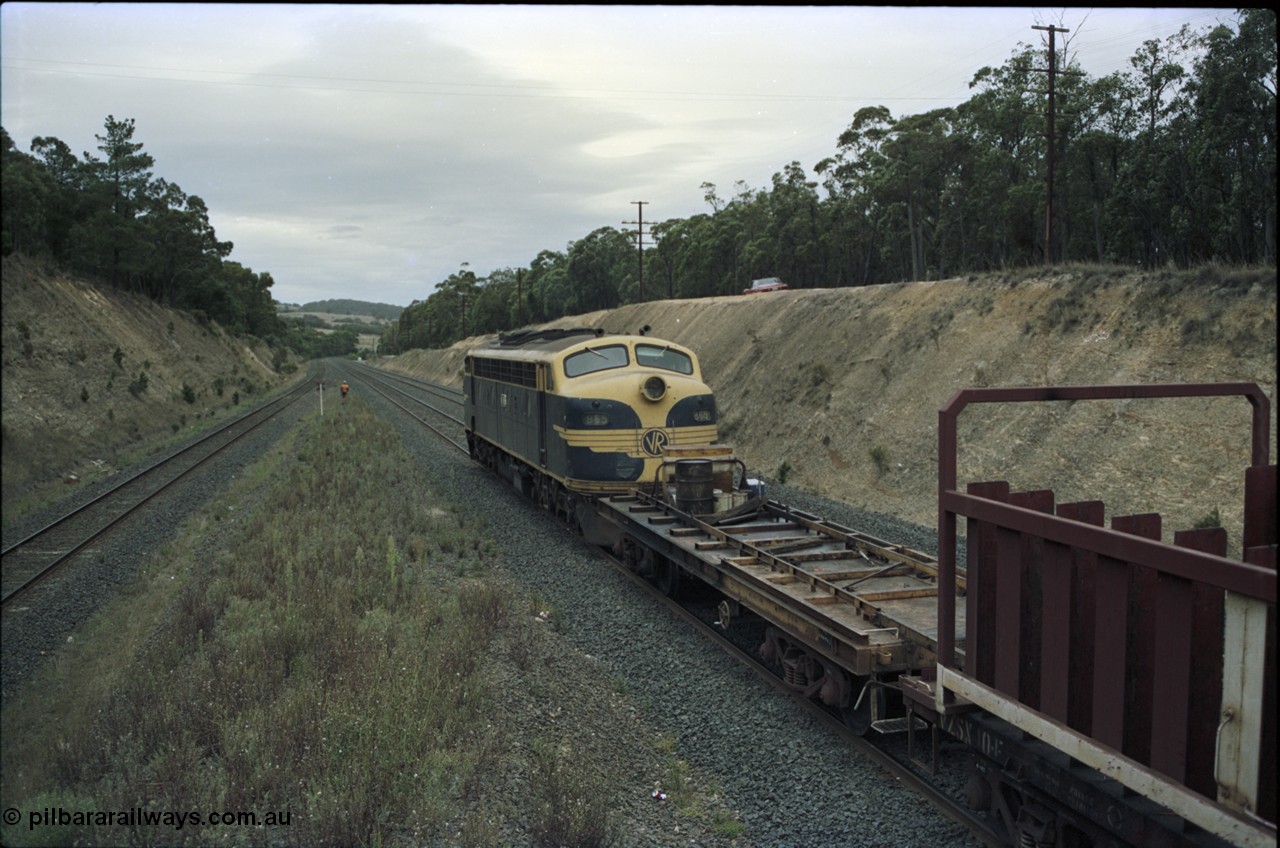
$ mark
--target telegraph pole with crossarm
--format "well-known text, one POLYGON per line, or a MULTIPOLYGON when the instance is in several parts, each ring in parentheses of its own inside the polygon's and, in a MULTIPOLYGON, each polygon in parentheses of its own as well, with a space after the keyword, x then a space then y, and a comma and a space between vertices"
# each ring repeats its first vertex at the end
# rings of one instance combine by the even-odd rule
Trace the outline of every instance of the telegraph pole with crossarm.
POLYGON ((638 254, 639 272, 639 300, 644 302, 643 249, 645 245, 644 237, 652 234, 644 232, 643 225, 643 206, 649 203, 646 201, 632 201, 633 204, 638 206, 638 217, 636 221, 624 221, 623 224, 636 225, 637 229, 636 233, 638 254))
POLYGON ((1052 25, 1045 26, 1034 25, 1033 29, 1049 32, 1048 40, 1047 143, 1047 192, 1044 249, 1045 264, 1053 264, 1052 234, 1053 228, 1055 143, 1055 82, 1059 73, 1070 74, 1075 72, 1057 71, 1055 39, 1056 33, 1068 33, 1069 29, 1056 27, 1052 25))

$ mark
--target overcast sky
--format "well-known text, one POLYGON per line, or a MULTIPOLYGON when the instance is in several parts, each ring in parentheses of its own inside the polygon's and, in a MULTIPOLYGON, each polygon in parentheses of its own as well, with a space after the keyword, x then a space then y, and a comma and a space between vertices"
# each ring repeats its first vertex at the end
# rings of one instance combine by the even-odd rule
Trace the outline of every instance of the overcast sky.
POLYGON ((701 183, 712 182, 728 197, 739 180, 758 190, 794 159, 807 169, 836 151, 836 139, 860 107, 884 104, 896 117, 963 102, 977 69, 1004 64, 1022 43, 1040 45, 1045 34, 1033 25, 1061 25, 1084 70, 1095 78, 1123 68, 1143 41, 1171 36, 1186 23, 1198 28, 1233 19, 1228 10, 866 7, 168 5, 7 2, 0 6, 1 124, 24 152, 36 136, 56 136, 78 154, 94 153, 107 116, 137 121, 134 140, 156 159, 153 173, 206 200, 218 238, 235 242, 231 259, 275 278, 274 297, 292 304, 340 296, 406 305, 466 264, 481 277, 501 267, 525 267, 544 249, 559 250, 596 229, 636 221, 639 200, 646 223, 707 212, 701 183))

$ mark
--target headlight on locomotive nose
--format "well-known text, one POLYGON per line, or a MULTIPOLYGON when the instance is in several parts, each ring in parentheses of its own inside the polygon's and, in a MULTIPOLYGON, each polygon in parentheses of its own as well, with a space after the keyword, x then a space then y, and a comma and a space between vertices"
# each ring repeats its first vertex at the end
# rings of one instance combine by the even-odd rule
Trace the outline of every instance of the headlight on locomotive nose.
POLYGON ((642 393, 647 400, 655 402, 662 399, 666 392, 667 388, 665 381, 659 376, 654 375, 646 379, 642 385, 642 393))

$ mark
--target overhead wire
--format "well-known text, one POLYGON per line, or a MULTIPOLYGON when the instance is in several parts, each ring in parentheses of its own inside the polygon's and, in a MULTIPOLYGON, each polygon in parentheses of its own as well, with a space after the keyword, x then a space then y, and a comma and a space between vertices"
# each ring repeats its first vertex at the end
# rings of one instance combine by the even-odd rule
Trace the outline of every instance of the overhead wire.
MULTIPOLYGON (((670 100, 674 102, 722 101, 726 102, 795 101, 816 102, 846 101, 865 97, 845 94, 820 95, 793 93, 732 92, 647 89, 613 89, 545 84, 454 82, 435 80, 403 80, 224 71, 195 68, 78 63, 20 57, 4 57, 3 66, 12 71, 151 81, 286 89, 302 91, 402 94, 406 93, 486 97, 589 99, 601 96, 625 100, 670 100), (147 74, 126 74, 90 69, 110 68, 171 73, 232 75, 246 77, 270 77, 307 82, 348 83, 353 85, 319 86, 267 82, 251 79, 205 79, 147 74), (24 62, 69 67, 27 67, 17 63, 24 62)), ((933 98, 901 98, 927 100, 933 98)))

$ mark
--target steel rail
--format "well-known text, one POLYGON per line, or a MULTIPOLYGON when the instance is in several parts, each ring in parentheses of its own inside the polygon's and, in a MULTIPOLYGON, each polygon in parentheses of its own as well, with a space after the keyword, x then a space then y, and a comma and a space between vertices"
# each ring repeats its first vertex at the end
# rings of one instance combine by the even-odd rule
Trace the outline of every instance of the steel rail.
POLYGON ((414 388, 423 390, 447 402, 456 404, 461 408, 465 394, 461 388, 457 388, 413 377, 389 370, 376 368, 367 364, 353 366, 358 373, 366 377, 375 374, 382 379, 406 384, 414 388))
POLYGON ((390 392, 394 391, 446 418, 455 424, 462 426, 463 422, 459 419, 402 390, 386 385, 386 383, 375 378, 368 383, 378 395, 395 406, 433 432, 442 439, 465 455, 470 455, 469 449, 465 443, 457 441, 438 427, 421 417, 391 396, 390 392))
POLYGON ((146 482, 161 470, 173 467, 179 459, 192 457, 198 449, 205 448, 234 427, 248 422, 256 416, 260 418, 148 493, 103 524, 98 524, 85 536, 57 555, 0 597, 0 607, 6 608, 15 600, 52 574, 91 543, 99 539, 154 498, 218 455, 224 450, 275 417, 307 394, 310 390, 301 384, 285 394, 269 401, 208 433, 198 440, 156 461, 87 502, 5 549, 0 557, 7 558, 20 556, 35 543, 71 526, 74 519, 89 517, 91 507, 102 507, 125 496, 127 487, 146 482))
MULTIPOLYGON (((0 555, 6 555, 96 504, 109 497, 119 489, 168 462, 197 447, 264 409, 265 405, 247 411, 241 415, 228 421, 206 434, 199 440, 176 450, 172 453, 159 459, 128 477, 87 502, 54 520, 20 540, 4 548, 0 555)), ((287 394, 267 402, 268 404, 278 402, 289 394, 287 394)))

